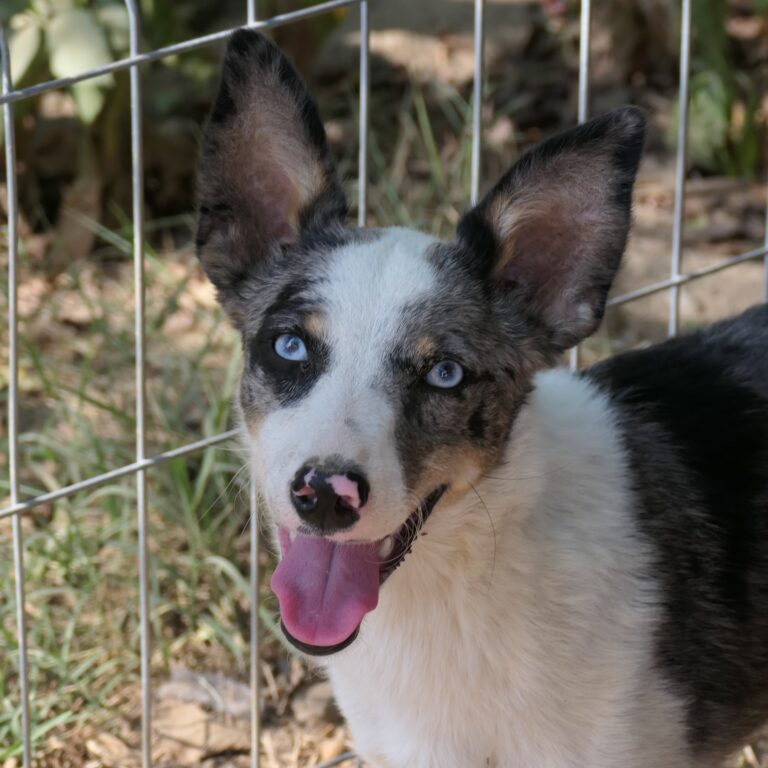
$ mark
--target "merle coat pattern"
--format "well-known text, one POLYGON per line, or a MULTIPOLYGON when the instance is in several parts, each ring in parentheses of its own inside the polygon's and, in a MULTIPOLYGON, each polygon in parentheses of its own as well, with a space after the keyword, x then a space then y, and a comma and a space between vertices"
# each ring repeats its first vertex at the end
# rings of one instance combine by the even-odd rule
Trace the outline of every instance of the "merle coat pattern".
POLYGON ((229 43, 218 97, 203 141, 197 252, 231 320, 242 334, 245 363, 237 406, 280 558, 273 580, 287 639, 324 663, 361 755, 377 768, 609 768, 715 768, 768 718, 768 307, 762 306, 698 333, 613 358, 577 376, 553 367, 561 353, 597 328, 629 231, 632 185, 642 149, 644 118, 637 108, 619 109, 544 142, 523 157, 461 221, 451 243, 404 229, 351 229, 346 222, 347 207, 315 105, 290 64, 273 44, 254 32, 241 31, 229 43))

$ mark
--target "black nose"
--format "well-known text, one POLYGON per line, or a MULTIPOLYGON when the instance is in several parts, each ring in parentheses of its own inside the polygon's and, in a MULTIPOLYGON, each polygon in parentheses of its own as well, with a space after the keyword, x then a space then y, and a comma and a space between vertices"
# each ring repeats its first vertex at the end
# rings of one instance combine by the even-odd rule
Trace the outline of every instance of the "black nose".
POLYGON ((302 520, 319 533, 330 534, 352 527, 360 518, 359 510, 367 503, 369 492, 369 484, 362 473, 348 470, 336 470, 327 467, 323 468, 305 465, 296 474, 290 488, 291 502, 302 520))

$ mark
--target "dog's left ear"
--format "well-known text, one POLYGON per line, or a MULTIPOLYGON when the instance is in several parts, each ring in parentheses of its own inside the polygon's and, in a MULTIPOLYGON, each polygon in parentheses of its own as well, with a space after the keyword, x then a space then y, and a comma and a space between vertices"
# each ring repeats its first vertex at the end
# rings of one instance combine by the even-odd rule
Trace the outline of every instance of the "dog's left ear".
POLYGON ((549 139, 525 154, 476 207, 463 217, 457 228, 458 240, 475 273, 480 272, 506 294, 512 294, 547 336, 549 351, 562 352, 592 333, 599 325, 611 285, 625 247, 630 223, 632 188, 643 145, 645 118, 639 108, 627 107, 606 114, 583 125, 549 139))

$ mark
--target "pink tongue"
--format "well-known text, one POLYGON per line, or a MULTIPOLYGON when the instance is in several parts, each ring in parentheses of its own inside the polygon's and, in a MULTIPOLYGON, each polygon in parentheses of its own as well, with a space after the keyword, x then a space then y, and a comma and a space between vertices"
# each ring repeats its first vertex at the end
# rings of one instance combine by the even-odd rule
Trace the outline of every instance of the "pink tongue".
POLYGON ((317 646, 333 646, 346 641, 359 625, 364 615, 375 608, 378 600, 380 560, 377 553, 379 544, 341 544, 319 536, 308 536, 299 533, 291 543, 287 533, 282 528, 279 532, 283 556, 272 576, 271 585, 279 600, 282 621, 290 634, 301 642, 317 646))

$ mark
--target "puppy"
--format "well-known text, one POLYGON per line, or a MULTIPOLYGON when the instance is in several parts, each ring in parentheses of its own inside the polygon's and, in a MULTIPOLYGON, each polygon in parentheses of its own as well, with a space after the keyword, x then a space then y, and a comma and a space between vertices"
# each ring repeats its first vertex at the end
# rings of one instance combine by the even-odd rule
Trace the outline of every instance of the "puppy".
POLYGON ((243 432, 281 556, 272 580, 287 640, 325 665, 362 757, 376 768, 702 768, 719 764, 768 718, 768 310, 765 305, 699 333, 613 358, 577 376, 553 367, 563 352, 596 330, 628 236, 633 183, 643 144, 644 118, 636 108, 621 108, 548 140, 527 153, 460 222, 450 243, 403 228, 349 228, 345 200, 315 105, 290 64, 271 42, 243 30, 230 39, 219 93, 205 134, 200 173, 198 254, 225 310, 242 336, 244 367, 238 402, 243 432))

